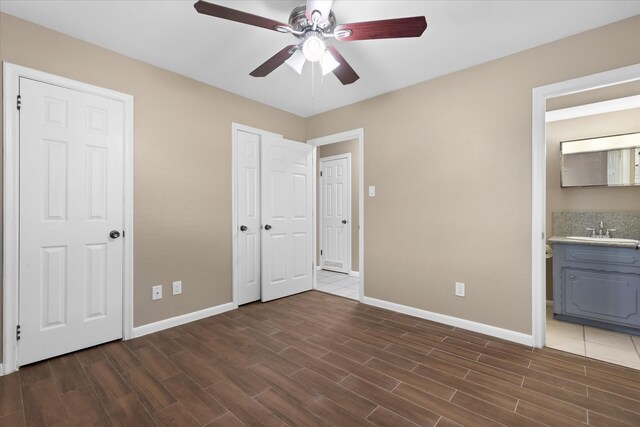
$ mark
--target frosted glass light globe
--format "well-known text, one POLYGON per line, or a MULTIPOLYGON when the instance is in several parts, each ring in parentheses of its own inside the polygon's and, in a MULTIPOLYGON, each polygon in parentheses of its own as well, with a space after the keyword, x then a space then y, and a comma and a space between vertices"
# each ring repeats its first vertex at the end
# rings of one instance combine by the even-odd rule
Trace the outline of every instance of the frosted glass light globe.
POLYGON ((324 53, 326 48, 324 41, 320 37, 313 35, 311 35, 303 42, 302 47, 302 52, 307 60, 311 62, 316 62, 322 59, 324 53))

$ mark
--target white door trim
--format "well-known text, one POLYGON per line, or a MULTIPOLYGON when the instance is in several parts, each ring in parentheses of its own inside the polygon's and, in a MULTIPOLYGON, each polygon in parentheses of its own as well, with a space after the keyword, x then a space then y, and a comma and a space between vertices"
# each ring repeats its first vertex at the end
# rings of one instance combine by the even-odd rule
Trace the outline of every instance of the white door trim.
MULTIPOLYGON (((359 270, 360 276, 359 297, 359 301, 363 302, 364 297, 365 273, 364 252, 365 254, 364 237, 365 224, 364 217, 364 132, 363 128, 359 128, 309 140, 306 142, 314 147, 313 154, 313 208, 314 216, 313 239, 313 261, 315 266, 317 261, 317 226, 316 228, 317 218, 317 172, 316 168, 317 158, 317 147, 329 144, 356 139, 358 140, 359 156, 359 183, 358 187, 359 219, 359 270)), ((314 271, 314 279, 313 284, 314 290, 317 286, 317 267, 314 271)))
POLYGON ((19 191, 20 187, 19 174, 19 116, 16 103, 19 92, 19 78, 25 78, 103 97, 122 102, 124 109, 124 226, 127 235, 124 239, 123 270, 123 339, 132 338, 133 322, 133 190, 134 100, 133 96, 13 64, 4 61, 3 66, 3 124, 4 145, 3 150, 4 183, 3 188, 3 224, 4 228, 3 251, 3 360, 1 376, 18 370, 18 348, 16 338, 16 327, 19 317, 18 309, 19 305, 19 191))
POLYGON ((535 88, 532 92, 532 334, 535 347, 542 348, 545 343, 546 311, 545 241, 550 236, 545 236, 546 226, 546 138, 545 129, 546 101, 552 98, 609 86, 626 82, 640 80, 640 63, 628 66, 535 88))
POLYGON ((282 135, 256 128, 232 122, 232 231, 232 297, 233 309, 238 308, 238 273, 239 269, 238 238, 238 230, 239 226, 237 218, 237 198, 238 194, 237 181, 237 158, 238 154, 237 149, 237 131, 242 131, 259 135, 262 137, 269 135, 282 139, 282 135))
MULTIPOLYGON (((349 255, 344 269, 346 270, 347 274, 351 274, 352 260, 352 232, 351 228, 352 224, 352 211, 351 207, 352 201, 351 187, 352 183, 351 174, 352 174, 351 170, 352 166, 351 161, 351 153, 345 153, 345 154, 323 157, 319 159, 322 171, 322 162, 346 158, 348 171, 347 178, 347 189, 349 202, 347 208, 347 216, 348 226, 347 241, 348 251, 349 255)), ((323 215, 318 215, 320 228, 321 231, 323 228, 323 215)), ((319 197, 321 202, 318 211, 322 213, 322 196, 319 197)), ((323 248, 322 239, 323 233, 320 233, 320 247, 323 248)), ((321 256, 321 266, 322 264, 322 254, 321 256)))

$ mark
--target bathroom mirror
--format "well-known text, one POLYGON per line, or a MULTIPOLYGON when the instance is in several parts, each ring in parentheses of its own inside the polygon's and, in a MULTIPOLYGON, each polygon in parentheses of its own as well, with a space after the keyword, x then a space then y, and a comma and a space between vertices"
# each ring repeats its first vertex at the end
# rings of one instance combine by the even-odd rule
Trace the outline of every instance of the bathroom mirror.
POLYGON ((603 186, 640 186, 640 132, 631 134, 608 136, 571 141, 561 141, 561 184, 563 188, 570 187, 603 186))

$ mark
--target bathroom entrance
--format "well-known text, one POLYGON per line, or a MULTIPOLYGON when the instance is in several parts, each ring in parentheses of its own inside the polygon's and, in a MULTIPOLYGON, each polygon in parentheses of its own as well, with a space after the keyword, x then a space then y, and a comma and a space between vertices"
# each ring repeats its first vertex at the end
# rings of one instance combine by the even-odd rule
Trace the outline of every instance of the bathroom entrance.
MULTIPOLYGON (((640 94, 640 74, 633 79, 622 78, 620 83, 592 85, 597 89, 568 90, 566 95, 548 97, 546 101, 544 138, 546 155, 544 159, 545 178, 543 190, 545 258, 541 283, 547 282, 543 292, 545 303, 544 317, 537 323, 534 312, 534 338, 538 337, 536 327, 543 326, 545 339, 541 344, 554 349, 630 367, 640 370, 640 318, 637 314, 640 307, 640 269, 633 266, 640 261, 640 252, 636 248, 640 238, 640 94)), ((534 300, 536 283, 534 279, 534 300)))

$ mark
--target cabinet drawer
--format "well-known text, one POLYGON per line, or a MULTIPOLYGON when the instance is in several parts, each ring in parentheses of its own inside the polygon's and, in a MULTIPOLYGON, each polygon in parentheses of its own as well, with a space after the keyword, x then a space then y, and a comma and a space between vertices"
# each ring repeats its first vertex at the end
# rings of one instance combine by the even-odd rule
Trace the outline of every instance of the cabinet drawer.
POLYGON ((640 327, 640 276, 632 274, 615 273, 609 272, 605 273, 593 270, 585 270, 566 268, 563 271, 563 281, 562 297, 563 303, 562 312, 571 315, 636 327, 640 327))
POLYGON ((632 250, 621 248, 609 248, 603 247, 591 248, 587 246, 568 246, 564 251, 564 260, 570 262, 577 262, 593 264, 626 266, 637 267, 640 271, 640 251, 632 250))

